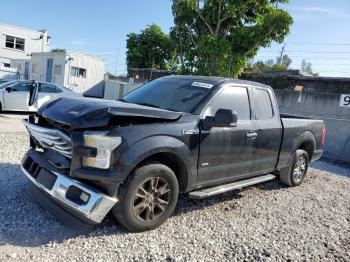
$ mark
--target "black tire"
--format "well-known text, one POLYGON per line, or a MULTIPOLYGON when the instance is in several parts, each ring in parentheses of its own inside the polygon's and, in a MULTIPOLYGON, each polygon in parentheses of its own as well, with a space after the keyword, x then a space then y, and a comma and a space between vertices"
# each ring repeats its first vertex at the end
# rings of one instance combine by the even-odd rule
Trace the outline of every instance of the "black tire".
POLYGON ((173 171, 168 167, 159 163, 152 163, 140 167, 135 170, 120 187, 118 197, 119 201, 112 211, 117 221, 129 230, 134 232, 138 232, 155 229, 166 221, 173 213, 178 199, 179 191, 178 181, 173 171))
POLYGON ((309 158, 307 152, 303 150, 299 149, 297 150, 296 150, 290 162, 288 167, 281 169, 279 175, 280 181, 284 184, 290 186, 299 186, 303 181, 307 173, 309 161, 309 158), (303 168, 299 165, 304 165, 301 163, 305 163, 303 168), (302 162, 297 162, 299 161, 304 161, 302 162))

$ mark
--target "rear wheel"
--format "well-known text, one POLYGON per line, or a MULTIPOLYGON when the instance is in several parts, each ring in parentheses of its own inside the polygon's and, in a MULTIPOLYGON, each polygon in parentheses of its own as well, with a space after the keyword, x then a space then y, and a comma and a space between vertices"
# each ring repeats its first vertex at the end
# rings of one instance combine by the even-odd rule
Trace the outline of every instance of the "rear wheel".
POLYGON ((280 174, 279 176, 282 183, 289 186, 296 186, 300 185, 303 181, 306 175, 308 169, 309 159, 307 152, 303 150, 298 149, 294 154, 289 166, 280 170, 280 174))
POLYGON ((113 210, 113 213, 117 220, 125 227, 131 231, 136 231, 134 232, 149 230, 153 229, 161 225, 174 211, 177 201, 179 192, 178 181, 173 171, 168 167, 159 163, 153 163, 136 169, 122 186, 119 191, 119 202, 113 210))

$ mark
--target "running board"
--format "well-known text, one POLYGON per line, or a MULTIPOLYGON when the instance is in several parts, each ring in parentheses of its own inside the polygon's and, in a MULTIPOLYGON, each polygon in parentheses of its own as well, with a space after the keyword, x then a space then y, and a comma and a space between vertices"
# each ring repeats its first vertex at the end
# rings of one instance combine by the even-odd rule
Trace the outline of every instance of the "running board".
POLYGON ((203 190, 190 192, 188 195, 189 198, 196 199, 200 199, 218 194, 245 187, 264 182, 275 179, 275 176, 271 174, 266 175, 252 178, 228 184, 226 184, 210 188, 204 189, 203 190))

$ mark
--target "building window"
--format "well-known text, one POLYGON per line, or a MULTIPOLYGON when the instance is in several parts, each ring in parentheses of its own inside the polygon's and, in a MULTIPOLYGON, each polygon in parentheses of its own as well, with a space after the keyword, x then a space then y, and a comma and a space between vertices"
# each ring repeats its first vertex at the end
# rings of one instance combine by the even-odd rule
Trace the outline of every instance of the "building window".
POLYGON ((18 63, 16 64, 15 65, 15 69, 16 67, 18 71, 22 71, 22 64, 18 63))
POLYGON ((37 64, 33 63, 32 66, 32 73, 38 73, 39 71, 39 64, 37 64))
POLYGON ((61 75, 62 71, 62 65, 58 64, 57 63, 54 67, 54 75, 61 75))
POLYGON ((10 63, 3 63, 3 66, 6 67, 10 67, 10 63))
POLYGON ((86 78, 86 69, 75 67, 71 67, 71 75, 77 77, 86 78))
POLYGON ((24 51, 25 45, 25 39, 11 36, 6 35, 5 47, 17 50, 24 51))

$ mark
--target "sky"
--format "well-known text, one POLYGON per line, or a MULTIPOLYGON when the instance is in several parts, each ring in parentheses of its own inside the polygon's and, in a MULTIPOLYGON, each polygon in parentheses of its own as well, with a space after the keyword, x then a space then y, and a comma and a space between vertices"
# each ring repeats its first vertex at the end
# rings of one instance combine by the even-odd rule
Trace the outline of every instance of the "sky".
MULTIPOLYGON (((105 60, 106 64, 106 70, 112 73, 123 74, 126 70, 125 58, 127 33, 138 32, 150 24, 154 23, 158 25, 167 33, 173 24, 173 19, 170 0, 129 0, 125 1, 117 0, 112 1, 102 0, 98 1, 70 0, 51 1, 37 0, 26 1, 20 0, 0 0, 0 23, 12 24, 33 29, 47 29, 49 34, 52 38, 50 48, 65 48, 70 51, 84 52, 95 55, 105 60)), ((289 4, 282 6, 290 13, 294 20, 290 34, 285 38, 286 52, 293 60, 292 68, 299 69, 303 58, 313 64, 313 70, 323 76, 350 77, 350 0, 290 0, 289 4)), ((259 50, 256 60, 263 60, 274 59, 280 52, 282 45, 273 43, 271 47, 259 50)))

